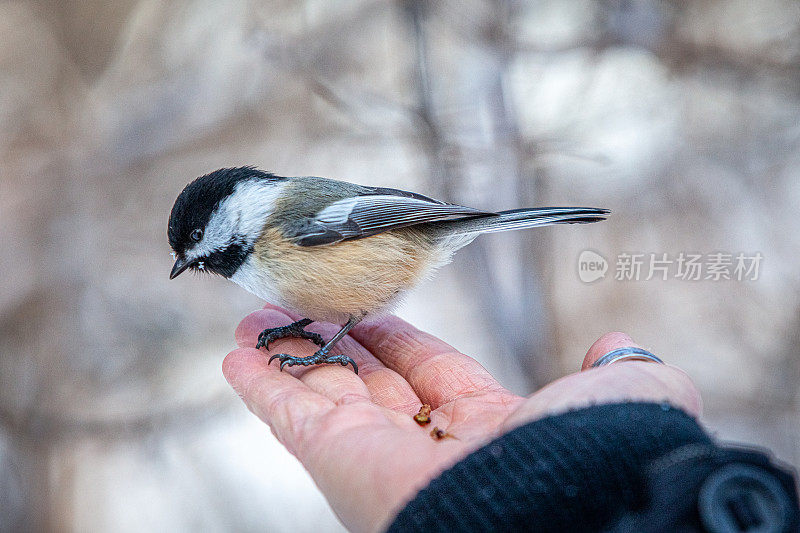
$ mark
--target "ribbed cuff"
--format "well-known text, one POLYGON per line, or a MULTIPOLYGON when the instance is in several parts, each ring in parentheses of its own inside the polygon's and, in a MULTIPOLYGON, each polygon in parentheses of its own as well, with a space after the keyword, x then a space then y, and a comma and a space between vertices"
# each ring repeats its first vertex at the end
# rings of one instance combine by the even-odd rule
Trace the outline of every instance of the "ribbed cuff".
POLYGON ((389 529, 390 532, 426 531, 598 531, 623 511, 635 510, 644 504, 645 469, 651 461, 674 449, 689 444, 712 444, 710 440, 693 418, 680 410, 666 405, 646 403, 626 403, 596 406, 542 419, 513 430, 468 456, 435 479, 402 509, 389 529))

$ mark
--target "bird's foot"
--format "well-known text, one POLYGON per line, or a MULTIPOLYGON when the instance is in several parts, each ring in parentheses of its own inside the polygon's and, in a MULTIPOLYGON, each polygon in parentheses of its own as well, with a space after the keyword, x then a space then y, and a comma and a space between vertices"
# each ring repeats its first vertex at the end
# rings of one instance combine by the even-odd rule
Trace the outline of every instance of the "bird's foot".
POLYGON ((275 359, 279 359, 281 371, 286 366, 294 366, 299 365, 306 366, 324 364, 340 364, 343 366, 352 365, 356 374, 358 374, 358 367, 352 358, 342 355, 331 356, 322 350, 319 350, 313 355, 305 357, 298 357, 285 354, 276 354, 271 356, 268 364, 275 359))
POLYGON ((288 325, 279 327, 266 329, 259 334, 256 349, 263 347, 268 349, 270 343, 276 340, 290 337, 308 339, 321 347, 325 344, 322 336, 316 333, 307 331, 303 329, 313 321, 309 319, 303 319, 288 325))

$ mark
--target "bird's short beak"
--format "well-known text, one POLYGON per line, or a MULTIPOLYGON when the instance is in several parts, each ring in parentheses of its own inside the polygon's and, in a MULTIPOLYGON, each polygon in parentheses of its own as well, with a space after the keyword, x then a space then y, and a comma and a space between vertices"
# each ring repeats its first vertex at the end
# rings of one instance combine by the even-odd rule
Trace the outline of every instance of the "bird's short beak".
POLYGON ((170 279, 173 279, 179 275, 187 269, 190 265, 190 261, 180 257, 178 257, 175 262, 173 267, 170 273, 170 279))

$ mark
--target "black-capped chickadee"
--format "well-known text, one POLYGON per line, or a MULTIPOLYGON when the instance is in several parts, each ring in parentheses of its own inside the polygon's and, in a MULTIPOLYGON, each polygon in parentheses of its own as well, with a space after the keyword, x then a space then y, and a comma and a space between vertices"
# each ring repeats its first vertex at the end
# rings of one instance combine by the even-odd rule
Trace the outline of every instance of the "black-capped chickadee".
POLYGON ((418 282, 451 260, 453 253, 481 234, 561 223, 586 223, 604 220, 609 210, 578 207, 550 207, 519 209, 494 213, 442 202, 419 194, 396 189, 364 186, 317 177, 281 177, 250 167, 221 169, 196 179, 184 188, 172 208, 168 228, 169 242, 176 259, 170 275, 171 280, 188 269, 213 272, 231 280, 257 296, 308 318, 289 325, 262 331, 255 348, 267 347, 271 341, 290 336, 309 339, 322 347, 309 358, 276 353, 281 367, 333 363, 357 365, 350 357, 329 354, 334 344, 366 316, 387 312, 418 282), (314 320, 345 324, 327 344, 319 335, 303 329, 314 320))

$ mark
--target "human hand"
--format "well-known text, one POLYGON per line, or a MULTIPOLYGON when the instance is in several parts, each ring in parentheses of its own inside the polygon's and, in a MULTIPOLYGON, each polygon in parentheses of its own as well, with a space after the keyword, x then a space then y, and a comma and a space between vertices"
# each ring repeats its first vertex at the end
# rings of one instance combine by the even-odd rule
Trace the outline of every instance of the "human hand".
MULTIPOLYGON (((580 372, 559 379, 526 398, 514 394, 502 387, 479 363, 436 338, 393 316, 357 326, 335 348, 356 360, 360 374, 342 366, 293 367, 280 372, 277 365, 268 365, 269 354, 283 352, 300 354, 314 351, 315 345, 295 338, 276 342, 268 354, 253 348, 260 331, 299 319, 271 305, 246 317, 235 331, 238 348, 228 355, 223 364, 223 373, 251 411, 271 427, 273 433, 307 469, 345 526, 352 531, 377 531, 385 529, 405 503, 445 469, 489 441, 511 429, 548 415, 593 404, 626 401, 666 401, 697 417, 701 408, 699 394, 687 375, 673 366, 631 361, 590 370, 590 365, 605 353, 620 347, 637 345, 623 333, 604 334, 588 351, 580 372), (412 418, 424 402, 432 406, 431 424, 422 429, 412 418), (432 439, 427 428, 437 426, 456 438, 432 439)), ((338 326, 316 324, 316 330, 328 338, 338 330, 338 326)))

